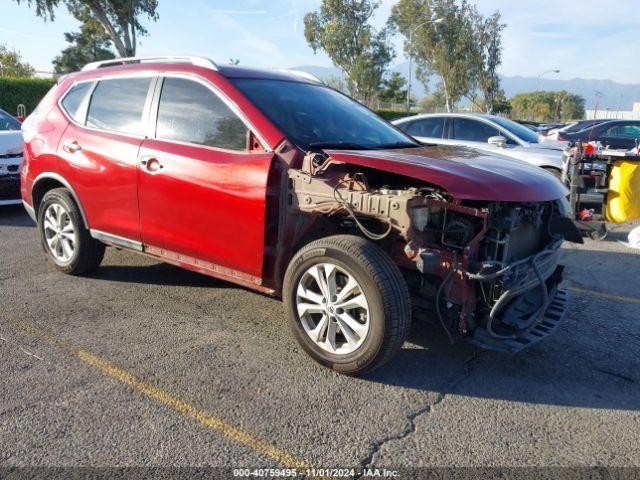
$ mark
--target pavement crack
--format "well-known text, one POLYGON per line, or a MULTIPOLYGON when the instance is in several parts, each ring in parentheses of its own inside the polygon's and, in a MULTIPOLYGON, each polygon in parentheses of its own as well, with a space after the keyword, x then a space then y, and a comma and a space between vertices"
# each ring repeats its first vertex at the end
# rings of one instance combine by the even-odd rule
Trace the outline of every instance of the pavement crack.
POLYGON ((478 351, 465 361, 464 368, 464 372, 439 393, 434 401, 407 415, 405 427, 399 432, 385 437, 377 441, 372 444, 368 453, 359 464, 361 472, 372 465, 375 457, 378 453, 387 443, 398 440, 402 440, 416 432, 416 420, 421 416, 430 414, 436 406, 443 402, 448 395, 454 392, 459 385, 472 374, 473 365, 482 353, 482 351, 478 351))
POLYGON ((16 347, 23 353, 27 355, 35 358, 38 360, 43 360, 41 357, 26 350, 17 343, 13 342, 11 342, 5 338, 1 336, 0 337, 0 341, 2 341, 8 344, 12 344, 13 343, 15 347, 16 347))
POLYGON ((607 375, 620 379, 629 383, 637 383, 637 380, 633 378, 623 374, 608 370, 596 367, 594 370, 607 375))

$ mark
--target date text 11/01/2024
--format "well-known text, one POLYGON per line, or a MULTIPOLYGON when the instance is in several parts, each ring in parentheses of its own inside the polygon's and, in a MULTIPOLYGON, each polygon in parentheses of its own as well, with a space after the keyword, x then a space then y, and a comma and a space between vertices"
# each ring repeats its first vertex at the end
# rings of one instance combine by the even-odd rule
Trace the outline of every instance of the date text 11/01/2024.
POLYGON ((313 468, 303 469, 288 468, 284 469, 233 469, 233 477, 264 477, 268 478, 275 477, 294 477, 317 478, 399 478, 399 471, 383 468, 366 468, 362 469, 344 468, 332 468, 328 469, 320 468, 313 468))

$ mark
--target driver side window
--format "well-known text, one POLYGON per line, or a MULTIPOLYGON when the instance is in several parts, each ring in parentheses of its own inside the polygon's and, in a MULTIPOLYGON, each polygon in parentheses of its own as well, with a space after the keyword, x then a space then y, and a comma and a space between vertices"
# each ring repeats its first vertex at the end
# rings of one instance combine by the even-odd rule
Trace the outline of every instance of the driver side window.
POLYGON ((163 140, 171 140, 229 150, 245 151, 247 147, 248 129, 236 114, 215 94, 208 88, 200 83, 190 80, 170 77, 164 79, 158 109, 156 137, 163 140))

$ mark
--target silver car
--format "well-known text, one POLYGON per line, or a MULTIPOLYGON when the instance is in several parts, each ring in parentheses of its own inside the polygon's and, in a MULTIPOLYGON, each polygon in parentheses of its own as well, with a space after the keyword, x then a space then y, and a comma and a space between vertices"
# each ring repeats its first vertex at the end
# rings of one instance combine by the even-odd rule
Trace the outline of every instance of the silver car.
POLYGON ((560 142, 549 142, 541 143, 539 135, 522 125, 508 119, 492 115, 480 114, 441 113, 443 114, 422 114, 396 120, 391 122, 421 142, 469 147, 486 152, 497 154, 529 163, 544 168, 560 179, 563 166, 563 152, 565 145, 560 142))

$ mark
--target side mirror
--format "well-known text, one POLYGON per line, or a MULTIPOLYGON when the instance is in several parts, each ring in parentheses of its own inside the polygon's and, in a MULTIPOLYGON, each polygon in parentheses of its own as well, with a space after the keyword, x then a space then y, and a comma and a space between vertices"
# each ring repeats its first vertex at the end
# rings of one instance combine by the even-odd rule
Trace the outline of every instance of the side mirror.
POLYGON ((488 141, 488 144, 497 146, 501 148, 505 148, 507 145, 507 139, 503 136, 493 136, 488 138, 487 143, 488 141))

